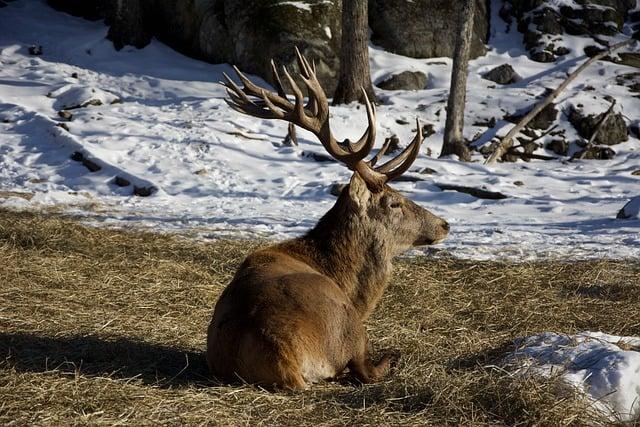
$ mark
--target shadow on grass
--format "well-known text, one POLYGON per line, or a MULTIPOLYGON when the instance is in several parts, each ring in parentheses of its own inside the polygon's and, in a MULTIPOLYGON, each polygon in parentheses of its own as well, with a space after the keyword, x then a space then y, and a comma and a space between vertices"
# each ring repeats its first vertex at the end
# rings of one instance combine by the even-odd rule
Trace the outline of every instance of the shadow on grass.
POLYGON ((140 379, 144 384, 165 388, 213 385, 219 385, 210 379, 204 353, 185 350, 127 338, 105 339, 91 336, 57 337, 40 336, 27 333, 0 333, 0 366, 8 366, 22 372, 46 372, 54 370, 63 373, 77 373, 90 377, 104 377, 126 379, 140 379))

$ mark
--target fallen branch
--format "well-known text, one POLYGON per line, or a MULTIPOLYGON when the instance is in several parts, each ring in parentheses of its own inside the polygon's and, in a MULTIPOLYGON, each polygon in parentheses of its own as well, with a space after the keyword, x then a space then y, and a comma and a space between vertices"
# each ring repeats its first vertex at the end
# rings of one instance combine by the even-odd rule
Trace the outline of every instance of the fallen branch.
POLYGON ((614 108, 616 104, 616 100, 614 99, 611 104, 611 105, 595 128, 591 136, 583 150, 575 154, 570 160, 579 160, 583 159, 585 155, 592 146, 594 146, 597 137, 604 126, 613 113, 614 108))
POLYGON ((608 49, 595 55, 586 61, 566 78, 559 86, 525 115, 516 126, 515 126, 503 137, 493 153, 489 157, 484 164, 490 164, 494 163, 506 153, 513 144, 513 139, 528 123, 560 94, 577 76, 589 66, 595 62, 603 58, 618 49, 628 45, 636 41, 635 39, 629 39, 609 47, 608 49))

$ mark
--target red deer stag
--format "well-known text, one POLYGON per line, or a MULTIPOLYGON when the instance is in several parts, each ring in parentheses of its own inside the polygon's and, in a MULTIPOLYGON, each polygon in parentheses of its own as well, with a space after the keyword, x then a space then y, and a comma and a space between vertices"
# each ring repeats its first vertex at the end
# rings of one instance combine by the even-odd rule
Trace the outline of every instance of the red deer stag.
POLYGON ((208 330, 207 361, 212 374, 225 381, 240 380, 269 387, 303 389, 311 383, 337 376, 348 367, 354 377, 364 383, 376 381, 388 372, 390 359, 387 355, 375 365, 369 357, 367 337, 363 323, 371 314, 386 287, 392 268, 392 258, 412 246, 435 244, 443 240, 449 232, 448 223, 406 198, 385 184, 406 171, 416 158, 423 138, 419 126, 414 140, 396 157, 381 166, 375 166, 389 146, 384 146, 370 162, 364 160, 375 143, 375 111, 370 101, 365 104, 369 126, 358 142, 337 142, 330 130, 328 100, 316 77, 315 68, 296 50, 301 79, 308 88, 309 101, 305 106, 302 91, 285 68, 284 74, 295 96, 295 103, 287 100, 274 65, 278 93, 271 92, 254 84, 236 68, 236 72, 244 85, 241 89, 225 74, 230 106, 240 112, 261 118, 286 120, 315 134, 327 151, 354 172, 349 185, 345 188, 335 204, 305 236, 255 251, 246 258, 217 302, 208 330))

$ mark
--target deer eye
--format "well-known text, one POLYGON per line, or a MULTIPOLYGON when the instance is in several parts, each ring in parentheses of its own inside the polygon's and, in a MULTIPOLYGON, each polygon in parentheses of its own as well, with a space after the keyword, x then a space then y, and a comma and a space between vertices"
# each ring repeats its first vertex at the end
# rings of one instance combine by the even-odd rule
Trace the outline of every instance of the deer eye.
POLYGON ((401 208, 402 206, 402 204, 398 202, 392 202, 390 205, 391 208, 401 208))

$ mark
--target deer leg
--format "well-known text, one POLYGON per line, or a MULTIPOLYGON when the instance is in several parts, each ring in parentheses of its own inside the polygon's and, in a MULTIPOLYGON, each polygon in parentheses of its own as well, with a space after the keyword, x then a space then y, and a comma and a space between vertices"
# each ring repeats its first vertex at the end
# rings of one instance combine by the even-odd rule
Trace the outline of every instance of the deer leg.
POLYGON ((365 337, 360 353, 351 359, 347 365, 352 375, 360 382, 364 384, 378 381, 388 373, 391 365, 392 357, 389 355, 384 355, 378 363, 375 363, 370 359, 368 347, 369 347, 368 341, 365 337))

